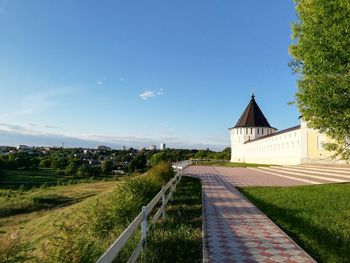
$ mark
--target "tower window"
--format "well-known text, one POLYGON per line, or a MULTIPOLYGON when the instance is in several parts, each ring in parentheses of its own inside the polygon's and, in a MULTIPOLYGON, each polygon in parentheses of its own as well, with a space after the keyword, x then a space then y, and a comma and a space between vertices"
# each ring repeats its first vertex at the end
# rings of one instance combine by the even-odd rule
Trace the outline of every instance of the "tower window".
POLYGON ((262 136, 264 133, 264 129, 262 127, 262 136))

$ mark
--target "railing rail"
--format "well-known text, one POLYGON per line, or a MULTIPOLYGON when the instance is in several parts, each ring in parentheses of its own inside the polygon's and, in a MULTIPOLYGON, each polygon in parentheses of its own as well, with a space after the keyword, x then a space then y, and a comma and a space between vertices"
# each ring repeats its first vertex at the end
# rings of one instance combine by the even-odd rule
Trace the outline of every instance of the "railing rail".
POLYGON ((230 160, 221 159, 217 159, 201 158, 193 158, 188 161, 189 164, 197 164, 203 162, 207 162, 209 163, 216 162, 214 163, 219 162, 225 163, 226 162, 230 162, 230 160))
POLYGON ((124 231, 95 263, 110 263, 114 260, 125 245, 135 232, 141 225, 141 239, 132 253, 128 261, 128 262, 132 263, 136 261, 142 250, 145 244, 148 230, 149 230, 154 226, 161 216, 164 218, 166 217, 166 205, 173 197, 173 193, 176 189, 176 185, 180 182, 182 175, 183 170, 188 164, 187 160, 179 163, 174 163, 173 166, 176 172, 176 174, 166 185, 162 187, 161 191, 149 202, 147 206, 143 206, 141 211, 136 217, 133 221, 124 231), (154 214, 152 218, 148 221, 148 217, 160 201, 162 202, 160 207, 154 214))

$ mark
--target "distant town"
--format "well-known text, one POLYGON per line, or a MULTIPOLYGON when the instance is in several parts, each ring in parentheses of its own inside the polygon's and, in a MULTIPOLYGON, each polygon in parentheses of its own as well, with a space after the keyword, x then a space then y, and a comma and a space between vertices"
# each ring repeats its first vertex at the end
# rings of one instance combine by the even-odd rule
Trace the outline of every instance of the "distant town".
POLYGON ((55 171, 60 175, 72 176, 77 178, 96 177, 116 175, 122 175, 128 173, 139 172, 143 172, 153 164, 163 160, 175 162, 179 160, 194 158, 202 158, 229 159, 230 149, 228 148, 221 152, 216 152, 212 151, 208 148, 204 150, 171 149, 167 148, 165 143, 161 143, 158 149, 156 145, 152 145, 147 148, 144 147, 139 149, 129 148, 123 146, 118 150, 112 148, 104 145, 97 145, 94 149, 88 148, 73 148, 37 146, 19 145, 17 147, 7 146, 0 146, 0 170, 27 170, 50 169, 55 171))

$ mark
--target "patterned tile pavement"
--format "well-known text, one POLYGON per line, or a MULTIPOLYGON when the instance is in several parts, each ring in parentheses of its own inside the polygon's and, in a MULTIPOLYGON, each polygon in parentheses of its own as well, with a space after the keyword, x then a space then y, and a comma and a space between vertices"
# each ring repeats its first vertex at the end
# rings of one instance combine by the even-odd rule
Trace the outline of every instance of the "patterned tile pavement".
MULTIPOLYGON (((211 263, 239 262, 249 263, 250 262, 262 262, 266 263, 281 262, 315 262, 310 256, 297 245, 292 240, 258 209, 243 196, 227 178, 214 167, 196 166, 191 166, 185 169, 185 174, 191 176, 198 177, 202 180, 204 217, 204 236, 208 258, 207 261, 211 263)), ((281 177, 282 185, 289 184, 281 177)), ((292 186, 296 182, 290 182, 292 186)))

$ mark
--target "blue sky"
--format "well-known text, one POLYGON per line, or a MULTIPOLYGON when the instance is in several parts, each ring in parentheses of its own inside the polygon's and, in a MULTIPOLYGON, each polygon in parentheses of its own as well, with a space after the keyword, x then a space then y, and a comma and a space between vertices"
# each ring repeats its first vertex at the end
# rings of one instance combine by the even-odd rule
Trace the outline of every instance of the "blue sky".
POLYGON ((67 146, 91 146, 101 142, 115 146, 124 145, 137 147, 164 142, 170 147, 203 148, 209 147, 217 151, 229 145, 228 128, 233 126, 249 101, 252 91, 256 94, 256 99, 271 125, 280 129, 298 124, 298 110, 286 104, 293 99, 296 88, 296 78, 288 67, 289 58, 288 47, 291 42, 290 24, 296 21, 293 0, 283 1, 274 0, 266 1, 251 0, 245 1, 224 0, 220 1, 205 0, 197 1, 180 0, 134 1, 38 0, 32 1, 0 0, 0 145, 16 144, 20 143, 50 145, 66 141, 67 146))

